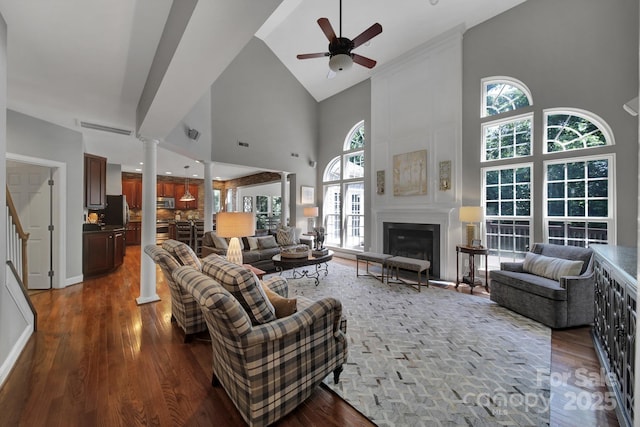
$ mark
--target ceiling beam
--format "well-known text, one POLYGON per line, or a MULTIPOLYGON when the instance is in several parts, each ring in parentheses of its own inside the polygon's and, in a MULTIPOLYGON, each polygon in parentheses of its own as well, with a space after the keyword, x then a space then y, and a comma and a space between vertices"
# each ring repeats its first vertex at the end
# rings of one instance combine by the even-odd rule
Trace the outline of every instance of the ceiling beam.
POLYGON ((226 68, 278 6, 282 0, 187 0, 174 1, 159 46, 137 109, 136 126, 137 134, 156 139, 164 139, 185 116, 226 68))

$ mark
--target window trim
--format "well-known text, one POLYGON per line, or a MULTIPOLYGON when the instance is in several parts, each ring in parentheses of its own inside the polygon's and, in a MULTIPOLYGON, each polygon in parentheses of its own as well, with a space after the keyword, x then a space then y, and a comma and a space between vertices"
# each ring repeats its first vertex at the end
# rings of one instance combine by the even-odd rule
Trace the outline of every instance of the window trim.
POLYGON ((492 76, 481 79, 481 105, 480 118, 499 117, 504 114, 511 113, 518 111, 518 109, 510 110, 493 115, 486 114, 487 106, 486 102, 487 96, 487 86, 490 84, 494 84, 498 83, 507 84, 514 86, 521 90, 527 97, 529 104, 527 107, 520 107, 523 108, 528 108, 534 106, 532 93, 526 84, 519 80, 508 76, 492 76))
POLYGON ((534 112, 528 112, 526 113, 520 114, 489 121, 481 124, 481 137, 482 141, 481 144, 480 163, 487 163, 509 160, 514 161, 518 161, 518 159, 525 159, 533 156, 534 146, 534 133, 535 131, 534 112), (530 147, 530 154, 525 156, 517 156, 505 158, 492 159, 486 160, 486 128, 489 127, 500 126, 506 123, 519 121, 524 119, 529 119, 531 122, 530 147))
POLYGON ((601 148, 615 145, 615 142, 612 129, 610 127, 601 117, 589 111, 577 108, 565 107, 554 107, 554 108, 543 109, 543 126, 542 151, 544 155, 553 154, 580 152, 584 150, 589 150, 597 148, 601 148), (566 114, 580 117, 593 123, 604 134, 607 144, 596 147, 585 147, 576 149, 550 152, 548 149, 547 139, 548 131, 548 119, 550 115, 554 115, 556 114, 566 114))

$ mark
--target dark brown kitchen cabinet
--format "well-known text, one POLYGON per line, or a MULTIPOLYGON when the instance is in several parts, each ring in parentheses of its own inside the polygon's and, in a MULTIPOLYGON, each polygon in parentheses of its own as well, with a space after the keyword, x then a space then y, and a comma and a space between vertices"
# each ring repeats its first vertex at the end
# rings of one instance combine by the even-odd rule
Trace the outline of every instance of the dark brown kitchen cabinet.
POLYGON ((175 197, 175 183, 171 182, 158 182, 157 185, 157 197, 175 197))
POLYGON ((106 170, 107 160, 106 158, 85 153, 84 158, 85 197, 85 206, 89 209, 104 209, 106 205, 106 170))
POLYGON ((126 243, 128 246, 135 245, 141 245, 141 222, 131 222, 127 225, 126 236, 126 243))
POLYGON ((107 273, 118 267, 123 263, 125 252, 125 230, 122 228, 119 229, 83 232, 83 275, 87 277, 107 273))
POLYGON ((142 209, 142 181, 134 179, 122 179, 122 192, 125 196, 130 209, 142 209))

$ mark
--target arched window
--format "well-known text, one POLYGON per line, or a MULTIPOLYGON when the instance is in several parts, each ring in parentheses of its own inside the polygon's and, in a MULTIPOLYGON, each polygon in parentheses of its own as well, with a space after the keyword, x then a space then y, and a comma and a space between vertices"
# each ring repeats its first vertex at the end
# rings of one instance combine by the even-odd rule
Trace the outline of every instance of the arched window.
POLYGON ((483 108, 481 117, 486 117, 495 115, 532 105, 533 103, 530 91, 525 84, 516 79, 505 77, 492 77, 482 80, 483 86, 483 108))
POLYGON ((544 153, 548 153, 590 148, 608 145, 613 145, 613 140, 612 133, 603 120, 591 113, 581 110, 563 108, 565 109, 549 109, 544 111, 546 143, 544 146, 544 153))
POLYGON ((343 146, 343 153, 330 161, 324 171, 323 178, 324 201, 323 206, 323 222, 325 229, 325 243, 332 246, 362 250, 364 246, 364 177, 365 159, 364 148, 365 144, 364 121, 356 124, 346 136, 343 146))

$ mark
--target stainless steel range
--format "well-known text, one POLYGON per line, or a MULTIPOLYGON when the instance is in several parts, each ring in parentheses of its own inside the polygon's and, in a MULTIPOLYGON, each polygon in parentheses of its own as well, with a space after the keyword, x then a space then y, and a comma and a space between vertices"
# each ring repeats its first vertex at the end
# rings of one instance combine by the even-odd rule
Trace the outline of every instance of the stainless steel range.
POLYGON ((165 241, 169 239, 169 222, 165 220, 157 220, 156 225, 156 245, 160 245, 165 241))

